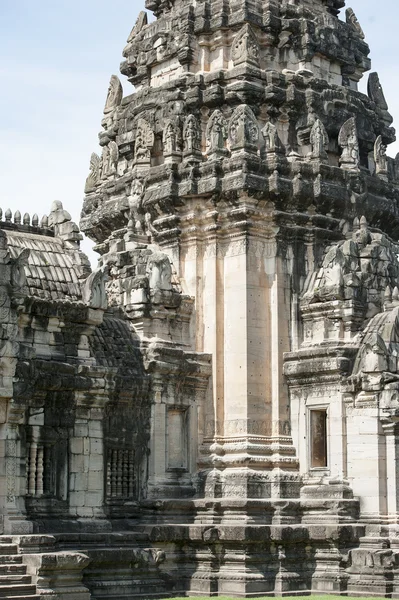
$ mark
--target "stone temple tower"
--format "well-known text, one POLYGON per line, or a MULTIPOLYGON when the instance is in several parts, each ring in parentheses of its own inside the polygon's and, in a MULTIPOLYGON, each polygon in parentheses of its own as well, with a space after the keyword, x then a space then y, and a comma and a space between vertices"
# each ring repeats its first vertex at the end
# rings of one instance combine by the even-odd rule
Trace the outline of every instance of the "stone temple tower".
POLYGON ((358 573, 381 593, 387 580, 373 572, 384 547, 393 567, 399 495, 397 476, 398 353, 399 335, 398 307, 399 161, 387 157, 386 148, 396 137, 377 72, 369 76, 368 95, 358 92, 358 82, 370 68, 369 50, 360 24, 350 7, 342 20, 343 0, 147 0, 146 6, 157 18, 149 24, 146 12, 141 12, 124 48, 121 72, 135 88, 125 97, 118 76, 111 76, 100 136, 101 153, 92 155, 80 228, 97 243, 101 267, 109 271, 107 287, 110 305, 134 325, 145 346, 154 334, 169 351, 213 357, 210 384, 183 406, 176 390, 168 393, 168 370, 153 377, 152 431, 145 511, 147 525, 163 522, 165 540, 185 539, 187 589, 192 592, 253 594, 305 590, 362 591, 358 573), (147 253, 157 265, 157 281, 149 309, 140 265, 147 253), (183 301, 177 306, 175 290, 179 288, 183 301))

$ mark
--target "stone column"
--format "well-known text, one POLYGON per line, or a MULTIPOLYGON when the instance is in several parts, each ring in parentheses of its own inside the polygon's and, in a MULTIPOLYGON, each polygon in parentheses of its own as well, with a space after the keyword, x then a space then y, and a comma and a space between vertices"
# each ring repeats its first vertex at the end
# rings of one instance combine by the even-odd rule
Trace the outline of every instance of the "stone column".
POLYGON ((387 489, 386 493, 387 501, 387 514, 389 522, 397 523, 399 514, 399 474, 398 470, 399 456, 398 429, 398 423, 390 421, 383 421, 382 426, 385 435, 386 455, 386 475, 387 489))
POLYGON ((89 398, 83 393, 76 393, 77 406, 73 434, 70 440, 70 514, 78 518, 104 518, 104 470, 105 466, 103 436, 103 413, 106 397, 100 394, 89 398))

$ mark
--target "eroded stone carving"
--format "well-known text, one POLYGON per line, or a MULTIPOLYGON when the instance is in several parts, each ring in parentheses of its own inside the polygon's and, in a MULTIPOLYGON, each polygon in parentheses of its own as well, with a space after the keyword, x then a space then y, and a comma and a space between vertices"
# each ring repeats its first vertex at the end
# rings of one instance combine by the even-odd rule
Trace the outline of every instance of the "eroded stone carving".
POLYGON ((345 122, 340 131, 338 140, 339 144, 342 149, 342 153, 340 159, 340 164, 343 169, 350 170, 357 170, 359 167, 360 158, 358 136, 355 117, 353 117, 345 122))
POLYGON ((382 177, 387 177, 388 173, 388 160, 386 152, 387 148, 385 144, 384 144, 382 140, 382 136, 381 135, 377 137, 374 147, 374 158, 376 166, 376 174, 382 177))
POLYGON ((128 38, 128 43, 132 42, 136 35, 138 35, 142 30, 148 23, 148 17, 146 11, 140 11, 139 15, 133 28, 128 38))
POLYGON ((260 62, 260 51, 258 42, 255 33, 249 24, 245 24, 235 37, 232 47, 232 59, 235 66, 245 63, 253 64, 259 68, 260 62))
POLYGON ((101 158, 96 153, 92 153, 90 161, 90 171, 89 175, 86 180, 85 189, 85 193, 89 193, 95 190, 96 186, 99 184, 101 177, 101 158))
POLYGON ((154 145, 155 137, 152 129, 149 124, 146 120, 140 118, 137 123, 137 127, 135 141, 135 153, 134 155, 136 162, 141 163, 149 164, 151 160, 151 151, 154 145))
POLYGON ((207 152, 209 156, 224 156, 226 153, 226 142, 228 135, 227 124, 222 112, 219 110, 215 110, 212 114, 209 120, 206 131, 207 147, 207 152))
POLYGON ((357 32, 361 39, 365 39, 365 35, 363 30, 352 8, 348 8, 346 11, 346 20, 348 24, 352 25, 352 26, 356 32, 357 32))
POLYGON ((324 125, 320 119, 316 119, 311 130, 310 137, 310 141, 312 148, 312 152, 311 156, 314 158, 325 161, 329 159, 327 153, 329 141, 328 135, 324 125))
POLYGON ((281 141, 278 134, 277 128, 274 124, 268 121, 262 130, 262 134, 264 138, 265 142, 265 147, 266 153, 275 153, 282 152, 283 148, 281 141))
POLYGON ((368 94, 371 100, 373 100, 380 109, 387 111, 388 107, 380 80, 377 72, 372 72, 374 73, 370 73, 368 81, 368 94))
POLYGON ((111 112, 120 105, 123 95, 123 90, 122 85, 119 79, 116 75, 112 75, 108 89, 107 97, 104 109, 104 114, 107 114, 111 112))
POLYGON ((258 147, 259 137, 259 127, 255 116, 252 110, 246 105, 241 105, 236 108, 229 122, 229 138, 231 150, 245 148, 256 151, 258 147))
POLYGON ((97 309, 105 310, 108 305, 106 290, 106 286, 105 285, 108 279, 108 275, 106 270, 100 269, 89 275, 89 276, 82 284, 82 298, 85 303, 92 308, 97 309))

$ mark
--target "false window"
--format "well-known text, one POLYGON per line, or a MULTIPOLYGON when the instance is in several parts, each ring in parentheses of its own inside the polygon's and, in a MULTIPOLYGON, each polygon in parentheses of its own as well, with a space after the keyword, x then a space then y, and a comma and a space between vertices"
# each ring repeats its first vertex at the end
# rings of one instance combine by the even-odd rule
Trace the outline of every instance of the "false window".
POLYGON ((327 445, 327 409, 314 409, 310 411, 310 459, 311 468, 325 468, 328 466, 327 445))

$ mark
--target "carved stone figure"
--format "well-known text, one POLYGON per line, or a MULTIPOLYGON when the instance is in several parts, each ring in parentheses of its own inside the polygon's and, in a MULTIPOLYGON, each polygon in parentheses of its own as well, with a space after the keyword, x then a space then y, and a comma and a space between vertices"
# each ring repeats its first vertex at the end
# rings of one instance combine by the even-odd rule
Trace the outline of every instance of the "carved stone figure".
POLYGON ((266 153, 274 153, 282 151, 282 145, 278 133, 277 128, 274 124, 268 121, 262 130, 262 134, 264 138, 265 142, 265 147, 266 153))
POLYGON ((131 188, 130 194, 128 199, 130 212, 130 217, 128 227, 129 230, 132 230, 141 235, 143 230, 142 223, 143 219, 142 206, 142 196, 144 189, 143 182, 139 179, 134 179, 131 188))
POLYGON ((207 127, 206 134, 208 155, 222 156, 226 154, 226 150, 225 146, 228 135, 227 130, 227 123, 221 111, 215 109, 210 118, 207 127))
POLYGON ((168 291, 172 290, 172 285, 171 281, 172 275, 172 267, 168 256, 162 252, 156 252, 151 255, 147 264, 147 274, 149 278, 149 282, 150 290, 154 293, 160 291, 168 291))
POLYGON ((117 107, 119 106, 122 100, 123 94, 123 90, 122 85, 119 79, 116 75, 112 75, 108 89, 107 97, 104 109, 104 114, 107 114, 111 112, 117 107))
POLYGON ((111 141, 103 150, 102 161, 102 178, 104 179, 116 174, 119 156, 119 152, 118 147, 115 141, 111 141))
POLYGON ((339 144, 342 149, 342 153, 340 159, 340 164, 343 169, 350 170, 355 170, 359 168, 360 157, 358 137, 355 116, 346 121, 340 131, 338 139, 339 144))
POLYGON ((316 119, 311 130, 310 137, 310 141, 312 148, 312 158, 318 159, 323 161, 328 160, 327 152, 329 141, 328 135, 323 123, 322 123, 320 119, 316 119))
POLYGON ((256 151, 258 147, 259 137, 259 127, 255 116, 252 110, 246 105, 241 105, 236 108, 229 122, 229 138, 231 149, 236 149, 247 148, 251 150, 256 151))
POLYGON ((359 35, 361 39, 365 39, 365 35, 363 30, 352 8, 348 8, 346 11, 346 22, 351 25, 358 34, 359 35))
POLYGON ((245 63, 253 64, 259 68, 260 62, 260 51, 258 42, 253 30, 249 24, 245 24, 234 39, 232 47, 232 59, 235 66, 245 63))
POLYGON ((23 249, 17 257, 12 263, 11 274, 11 282, 12 296, 16 299, 20 299, 25 297, 27 293, 27 280, 24 266, 25 267, 28 263, 28 261, 30 254, 30 249, 23 249))
POLYGON ((386 154, 387 148, 385 144, 384 146, 381 135, 377 137, 374 147, 374 157, 376 168, 376 173, 380 176, 387 177, 388 173, 388 159, 386 154))
POLYGON ((135 142, 135 152, 134 156, 136 161, 140 163, 150 163, 151 157, 151 150, 153 147, 155 139, 153 131, 149 124, 146 120, 140 118, 137 123, 136 135, 135 142))
POLYGON ((388 111, 388 106, 384 94, 382 86, 380 82, 379 76, 377 72, 373 72, 369 74, 368 85, 368 95, 376 104, 381 110, 388 111))

